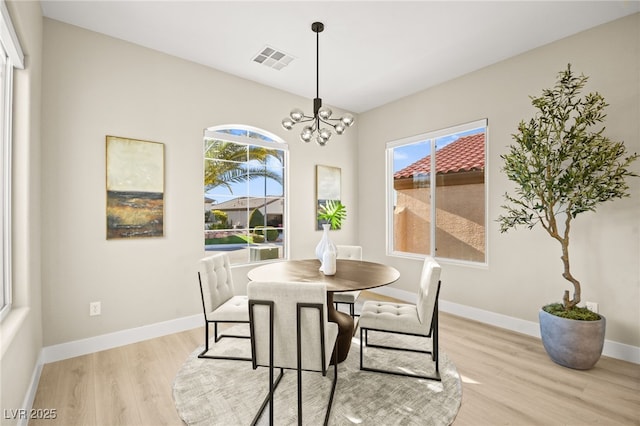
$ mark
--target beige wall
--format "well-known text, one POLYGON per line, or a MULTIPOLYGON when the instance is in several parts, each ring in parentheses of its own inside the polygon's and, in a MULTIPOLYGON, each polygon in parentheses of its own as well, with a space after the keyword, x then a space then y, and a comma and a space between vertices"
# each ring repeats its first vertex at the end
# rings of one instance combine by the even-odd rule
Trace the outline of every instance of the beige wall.
MULTIPOLYGON (((13 164, 12 174, 13 216, 13 311, 2 321, 0 334, 2 351, 0 369, 1 380, 0 389, 0 408, 8 410, 22 408, 32 376, 35 371, 42 344, 40 249, 40 224, 41 212, 40 191, 40 144, 42 45, 42 18, 39 2, 7 2, 7 7, 25 55, 25 70, 16 70, 14 77, 13 164)), ((5 419, 2 414, 2 424, 15 424, 16 420, 5 419)))
MULTIPOLYGON (((44 19, 43 127, 43 175, 42 204, 45 208, 42 229, 43 253, 43 314, 44 342, 46 346, 197 314, 200 309, 195 264, 204 255, 202 202, 203 192, 203 130, 211 126, 227 124, 247 124, 275 133, 290 144, 290 177, 289 181, 291 257, 311 257, 322 232, 314 230, 315 218, 314 207, 315 163, 342 167, 344 201, 352 218, 358 217, 356 192, 357 164, 357 129, 347 132, 338 143, 330 143, 324 148, 298 141, 298 133, 283 131, 279 122, 294 107, 311 108, 312 101, 298 97, 183 60, 56 21, 44 19), (105 134, 165 143, 165 236, 161 238, 132 240, 105 240, 105 134), (91 301, 102 301, 102 316, 88 317, 88 307, 91 301)), ((343 230, 331 234, 337 242, 347 244, 357 242, 357 220, 348 220, 343 230)), ((245 289, 247 267, 234 269, 234 277, 241 292, 245 289)))
MULTIPOLYGON (((523 229, 501 235, 496 220, 501 211, 504 192, 513 188, 500 169, 500 155, 505 153, 520 120, 530 117, 534 111, 529 98, 554 84, 557 73, 571 63, 574 70, 590 76, 587 90, 600 92, 610 105, 606 124, 608 137, 624 141, 631 152, 640 152, 640 73, 640 14, 635 14, 531 51, 360 115, 359 127, 360 195, 360 242, 371 257, 394 265, 402 271, 401 279, 393 285, 398 289, 415 292, 421 265, 419 260, 386 256, 385 247, 385 193, 381 190, 373 193, 370 188, 385 188, 385 142, 484 118, 488 118, 487 154, 488 220, 488 267, 470 267, 443 262, 443 300, 517 318, 537 322, 537 310, 545 303, 559 300, 568 284, 561 276, 560 246, 540 228, 530 231, 523 229)), ((573 227, 571 247, 573 274, 583 282, 583 300, 598 302, 602 313, 607 317, 607 340, 640 347, 639 317, 640 295, 640 178, 630 181, 632 197, 602 205, 597 214, 586 213, 576 219, 573 227)), ((639 160, 632 167, 640 173, 639 160)))

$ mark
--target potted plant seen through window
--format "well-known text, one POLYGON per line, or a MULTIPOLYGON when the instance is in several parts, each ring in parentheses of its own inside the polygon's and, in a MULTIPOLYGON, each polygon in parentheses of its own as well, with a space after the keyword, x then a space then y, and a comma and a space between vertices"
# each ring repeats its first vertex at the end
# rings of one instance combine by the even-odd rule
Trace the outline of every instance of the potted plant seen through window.
POLYGON ((514 193, 505 193, 506 205, 501 206, 507 211, 498 217, 501 233, 522 225, 530 229, 539 224, 560 247, 563 268, 562 277, 573 285, 573 295, 566 289, 561 303, 554 303, 544 306, 539 313, 541 335, 544 347, 552 360, 560 365, 577 369, 588 369, 594 366, 601 355, 604 342, 605 317, 577 305, 581 302, 581 283, 570 271, 569 242, 572 221, 583 212, 595 212, 599 205, 607 201, 629 196, 626 178, 638 175, 629 170, 629 165, 639 157, 636 153, 628 155, 623 142, 612 141, 604 135, 604 110, 608 105, 598 92, 580 95, 589 77, 573 75, 570 64, 559 74, 554 88, 543 90, 541 97, 531 97, 532 104, 538 111, 528 122, 520 121, 517 134, 511 135, 516 143, 509 146, 509 152, 501 156, 504 162, 503 169, 508 179, 515 183, 514 193))

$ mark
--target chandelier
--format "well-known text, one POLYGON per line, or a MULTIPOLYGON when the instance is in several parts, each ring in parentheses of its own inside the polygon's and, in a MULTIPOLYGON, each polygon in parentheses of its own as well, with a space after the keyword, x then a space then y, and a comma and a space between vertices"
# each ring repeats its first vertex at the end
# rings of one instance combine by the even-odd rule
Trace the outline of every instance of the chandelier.
POLYGON ((314 108, 313 116, 306 115, 301 109, 296 108, 291 111, 289 117, 282 119, 282 126, 287 130, 291 130, 295 124, 302 123, 309 123, 302 128, 300 136, 301 140, 305 142, 310 142, 315 137, 316 142, 321 146, 325 145, 331 137, 334 130, 337 135, 343 134, 347 127, 353 126, 354 120, 354 116, 348 113, 339 118, 331 118, 333 113, 330 108, 322 106, 322 100, 319 96, 319 33, 324 30, 324 24, 320 22, 314 22, 311 27, 312 31, 316 33, 316 97, 313 104, 314 108))

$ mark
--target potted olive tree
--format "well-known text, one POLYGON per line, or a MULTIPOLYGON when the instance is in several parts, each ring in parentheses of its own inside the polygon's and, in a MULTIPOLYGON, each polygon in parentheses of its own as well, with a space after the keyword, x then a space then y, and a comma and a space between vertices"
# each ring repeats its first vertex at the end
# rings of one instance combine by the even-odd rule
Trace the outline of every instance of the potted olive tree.
POLYGON ((623 142, 612 141, 604 135, 604 110, 608 105, 598 92, 580 95, 589 77, 573 75, 570 63, 565 71, 560 72, 554 88, 543 90, 542 96, 530 98, 537 112, 528 122, 520 121, 517 134, 511 135, 516 143, 509 146, 509 152, 501 157, 504 161, 503 170, 508 178, 516 184, 513 194, 506 193, 505 215, 499 215, 500 231, 504 232, 521 225, 530 229, 539 224, 560 246, 563 269, 562 276, 573 285, 573 293, 566 289, 561 303, 553 303, 543 307, 539 314, 542 341, 551 359, 558 364, 577 369, 589 369, 599 360, 604 343, 605 317, 578 306, 581 300, 581 285, 570 269, 569 245, 572 222, 579 214, 595 210, 603 202, 629 196, 626 178, 637 174, 629 170, 630 164, 639 156, 635 153, 628 156, 623 142))

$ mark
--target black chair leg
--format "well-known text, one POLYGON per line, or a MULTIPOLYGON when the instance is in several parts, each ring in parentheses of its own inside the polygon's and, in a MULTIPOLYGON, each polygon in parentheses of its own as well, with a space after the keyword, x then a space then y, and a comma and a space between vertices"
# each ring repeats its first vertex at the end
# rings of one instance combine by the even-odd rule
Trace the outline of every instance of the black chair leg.
MULTIPOLYGON (((270 425, 273 425, 273 396, 277 387, 281 380, 284 374, 284 370, 280 368, 280 372, 274 383, 272 380, 269 392, 263 401, 260 407, 251 424, 253 426, 255 426, 259 420, 267 405, 270 404, 270 425)), ((270 374, 270 379, 273 380, 273 376, 274 375, 270 374)))
POLYGON ((352 318, 354 318, 360 315, 356 315, 355 312, 355 304, 344 302, 334 302, 335 309, 338 310, 339 306, 339 304, 345 304, 349 305, 349 313, 352 318))
POLYGON ((209 349, 209 323, 207 322, 205 322, 205 354, 209 349))
POLYGON ((204 330, 205 330, 204 334, 205 346, 204 350, 199 354, 198 353, 198 358, 206 358, 205 354, 209 351, 209 324, 206 320, 205 322, 205 326, 204 330))
POLYGON ((336 387, 337 383, 338 373, 338 364, 337 360, 338 346, 338 342, 336 342, 333 354, 334 377, 331 391, 330 395, 327 409, 324 422, 324 426, 327 426, 329 421, 333 401, 336 387))
MULTIPOLYGON (((432 350, 430 351, 399 347, 389 346, 374 344, 369 344, 368 339, 368 329, 360 327, 360 370, 365 371, 375 372, 401 376, 418 378, 438 381, 442 381, 439 370, 438 352, 437 321, 433 324, 435 327, 429 336, 417 336, 427 338, 431 337, 432 343, 432 350), (391 350, 429 354, 435 362, 435 371, 433 375, 425 375, 406 373, 398 371, 378 369, 378 368, 365 367, 363 362, 364 358, 363 353, 366 347, 391 350)), ((407 334, 405 333, 390 332, 386 330, 373 330, 380 332, 394 334, 407 334)))
MULTIPOLYGON (((252 361, 252 358, 229 356, 225 356, 205 355, 210 350, 209 339, 209 325, 210 321, 205 321, 205 347, 203 351, 199 355, 198 353, 198 358, 211 359, 235 360, 242 361, 252 361)), ((217 326, 218 324, 217 322, 213 322, 214 326, 214 341, 217 342, 224 337, 233 338, 237 338, 250 339, 250 336, 234 335, 228 335, 222 334, 218 336, 217 326)))

